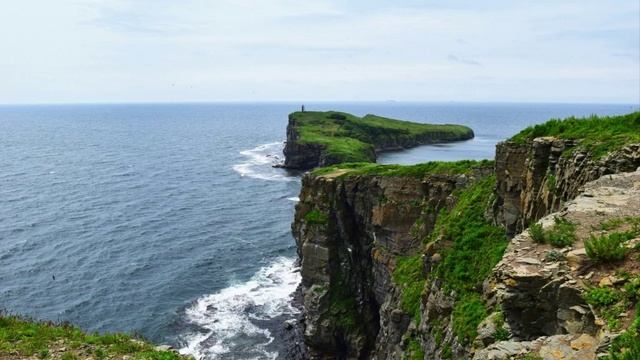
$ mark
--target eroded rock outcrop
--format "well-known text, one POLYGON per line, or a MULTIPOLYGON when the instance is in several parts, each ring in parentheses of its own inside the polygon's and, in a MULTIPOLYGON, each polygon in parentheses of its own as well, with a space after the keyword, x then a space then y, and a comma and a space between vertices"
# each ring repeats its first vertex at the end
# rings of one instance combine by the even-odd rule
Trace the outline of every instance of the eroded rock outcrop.
POLYGON ((545 228, 551 228, 561 219, 575 225, 575 242, 563 248, 555 248, 547 244, 536 243, 527 230, 513 238, 505 254, 485 284, 485 296, 494 307, 502 312, 511 339, 494 343, 475 353, 474 360, 511 359, 517 355, 534 354, 546 359, 595 359, 598 352, 603 350, 616 333, 606 325, 599 312, 584 299, 586 290, 605 284, 613 287, 615 281, 608 280, 621 271, 634 274, 638 269, 637 261, 630 254, 625 261, 612 264, 599 264, 592 261, 586 256, 585 241, 593 234, 600 236, 622 231, 631 231, 629 235, 638 237, 625 245, 630 249, 640 240, 640 236, 620 219, 640 219, 640 171, 604 176, 585 185, 581 190, 581 194, 564 205, 561 211, 542 218, 539 223, 545 228), (603 224, 619 222, 620 228, 603 230, 603 224))
POLYGON ((602 158, 595 158, 587 151, 576 148, 579 142, 550 137, 543 137, 523 144, 508 141, 497 144, 496 151, 497 198, 494 209, 497 223, 504 225, 510 235, 515 235, 546 214, 559 210, 564 202, 577 196, 582 185, 604 175, 632 171, 640 166, 640 144, 634 144, 612 152, 602 158))

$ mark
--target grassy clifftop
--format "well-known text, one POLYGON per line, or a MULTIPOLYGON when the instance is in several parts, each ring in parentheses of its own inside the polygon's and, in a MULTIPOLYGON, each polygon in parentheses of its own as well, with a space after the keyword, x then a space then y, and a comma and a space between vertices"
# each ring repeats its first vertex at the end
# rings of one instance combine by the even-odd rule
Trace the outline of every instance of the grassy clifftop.
POLYGON ((564 119, 553 119, 541 124, 530 127, 513 136, 510 140, 517 143, 524 143, 538 137, 551 136, 567 139, 580 140, 579 146, 591 152, 597 157, 632 143, 640 143, 640 112, 634 112, 629 114, 617 116, 592 116, 584 118, 578 118, 572 117, 564 119))
POLYGON ((0 359, 60 359, 65 360, 88 359, 174 360, 192 359, 189 357, 183 356, 170 351, 160 351, 150 344, 123 334, 86 334, 76 327, 69 325, 34 321, 15 316, 0 315, 0 359))
POLYGON ((470 160, 461 160, 463 161, 449 162, 434 161, 412 165, 406 165, 363 163, 346 163, 320 168, 313 171, 313 175, 335 177, 365 175, 388 176, 402 176, 422 178, 428 174, 449 175, 466 174, 471 172, 476 169, 485 168, 491 168, 493 165, 493 161, 485 160, 480 161, 470 160))
POLYGON ((289 115, 289 125, 287 133, 287 146, 285 150, 285 167, 305 169, 345 162, 375 162, 375 153, 381 151, 406 148, 424 144, 471 139, 474 135, 470 128, 459 125, 440 125, 416 123, 386 118, 374 115, 359 117, 350 114, 339 112, 296 112, 289 115))

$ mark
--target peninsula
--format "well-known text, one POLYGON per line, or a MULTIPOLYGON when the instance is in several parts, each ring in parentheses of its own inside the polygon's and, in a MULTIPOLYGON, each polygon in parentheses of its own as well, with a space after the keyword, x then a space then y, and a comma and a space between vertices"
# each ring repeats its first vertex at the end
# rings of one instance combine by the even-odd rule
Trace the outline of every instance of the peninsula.
POLYGON ((348 162, 375 162, 377 153, 384 151, 398 150, 428 144, 467 140, 475 137, 472 129, 461 125, 439 124, 427 124, 396 120, 369 114, 363 117, 358 117, 347 113, 331 111, 325 112, 295 112, 289 115, 289 122, 287 128, 287 141, 284 150, 285 159, 284 168, 307 170, 312 168, 348 162))

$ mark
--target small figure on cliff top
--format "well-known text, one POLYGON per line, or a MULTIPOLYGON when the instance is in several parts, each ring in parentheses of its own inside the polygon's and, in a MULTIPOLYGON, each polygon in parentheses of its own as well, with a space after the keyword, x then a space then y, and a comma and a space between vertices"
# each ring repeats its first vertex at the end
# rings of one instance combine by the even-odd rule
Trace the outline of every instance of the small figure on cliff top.
POLYGON ((301 107, 301 112, 305 112, 305 108, 304 103, 301 107))

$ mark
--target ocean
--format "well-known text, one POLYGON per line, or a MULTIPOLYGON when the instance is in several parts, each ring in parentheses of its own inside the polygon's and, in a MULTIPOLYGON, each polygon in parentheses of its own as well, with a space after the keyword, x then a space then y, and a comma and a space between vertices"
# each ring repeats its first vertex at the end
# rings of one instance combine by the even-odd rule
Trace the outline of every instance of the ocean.
MULTIPOLYGON (((200 104, 137 104, 0 106, 0 309, 40 319, 71 322, 88 331, 123 331, 137 333, 157 343, 170 344, 184 352, 208 359, 274 359, 286 352, 284 341, 277 335, 283 322, 298 313, 290 299, 301 278, 295 266, 296 251, 290 227, 300 186, 300 175, 271 167, 281 160, 288 113, 298 110, 300 103, 204 103, 200 104)), ((476 138, 465 142, 427 146, 381 155, 378 162, 411 164, 430 160, 493 159, 495 144, 527 126, 555 117, 618 114, 637 110, 639 105, 556 104, 386 103, 305 103, 307 110, 337 110, 362 115, 369 113, 420 122, 465 124, 475 130, 476 138)))

